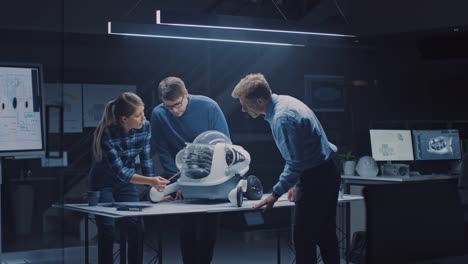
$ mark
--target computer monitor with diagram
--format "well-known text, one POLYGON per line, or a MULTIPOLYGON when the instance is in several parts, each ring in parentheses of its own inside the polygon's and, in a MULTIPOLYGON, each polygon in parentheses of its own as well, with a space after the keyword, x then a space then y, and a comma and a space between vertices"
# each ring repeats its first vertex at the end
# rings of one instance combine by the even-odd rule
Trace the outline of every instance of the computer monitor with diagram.
POLYGON ((462 154, 461 151, 461 147, 459 135, 459 131, 456 129, 444 129, 442 130, 413 130, 413 134, 414 150, 415 160, 456 160, 461 159, 462 154))
POLYGON ((410 161, 414 160, 411 134, 411 130, 401 130, 379 129, 370 129, 370 141, 371 145, 372 157, 377 161, 410 161))
POLYGON ((398 162, 405 161, 413 161, 414 159, 412 141, 411 130, 401 130, 379 129, 370 129, 370 137, 372 156, 376 161, 387 162, 380 166, 380 175, 385 176, 390 176, 405 177, 410 175, 410 168, 409 164, 395 163, 390 163, 397 160, 398 162))
POLYGON ((0 130, 0 157, 7 156, 14 157, 28 155, 26 156, 43 155, 45 148, 45 142, 41 98, 41 94, 43 82, 42 77, 42 66, 37 64, 20 64, 0 63, 0 118, 2 121, 2 126, 0 130))

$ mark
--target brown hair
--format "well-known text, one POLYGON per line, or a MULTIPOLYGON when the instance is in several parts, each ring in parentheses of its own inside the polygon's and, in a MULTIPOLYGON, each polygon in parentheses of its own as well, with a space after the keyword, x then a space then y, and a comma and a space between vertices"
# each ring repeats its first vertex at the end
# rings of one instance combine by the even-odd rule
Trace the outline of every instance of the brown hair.
POLYGON ((159 98, 162 100, 166 100, 173 101, 181 97, 186 89, 184 82, 179 78, 177 77, 167 77, 160 82, 158 88, 159 98))
POLYGON ((101 142, 102 134, 105 128, 111 125, 120 123, 122 117, 128 117, 132 115, 135 111, 137 106, 145 105, 144 104, 140 97, 134 93, 128 92, 124 92, 116 99, 108 102, 103 113, 101 120, 94 132, 93 145, 93 156, 96 161, 102 161, 102 149, 101 142))
POLYGON ((247 75, 237 84, 232 93, 232 97, 236 98, 243 97, 250 100, 255 99, 261 98, 269 100, 271 97, 272 92, 268 83, 265 78, 263 74, 259 73, 251 74, 247 75))

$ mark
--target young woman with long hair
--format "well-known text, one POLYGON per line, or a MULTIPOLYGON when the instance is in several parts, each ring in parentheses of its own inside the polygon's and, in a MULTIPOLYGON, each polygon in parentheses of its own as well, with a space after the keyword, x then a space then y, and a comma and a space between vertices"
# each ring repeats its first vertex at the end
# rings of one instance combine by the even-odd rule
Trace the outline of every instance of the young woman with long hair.
MULTIPOLYGON (((126 202, 135 202, 140 200, 135 184, 151 185, 161 192, 169 182, 161 176, 153 177, 153 165, 150 153, 151 127, 144 114, 144 105, 140 97, 133 93, 125 92, 107 104, 100 122, 94 133, 93 148, 93 156, 94 160, 89 177, 89 188, 93 191, 100 191, 99 203, 126 202), (135 167, 135 159, 138 155, 140 161, 142 174, 137 173, 135 167)), ((98 258, 100 264, 106 264, 113 263, 113 247, 115 236, 115 224, 114 219, 102 216, 95 216, 98 228, 98 258)), ((143 223, 141 217, 125 217, 128 234, 128 263, 142 263, 142 255, 143 223)))

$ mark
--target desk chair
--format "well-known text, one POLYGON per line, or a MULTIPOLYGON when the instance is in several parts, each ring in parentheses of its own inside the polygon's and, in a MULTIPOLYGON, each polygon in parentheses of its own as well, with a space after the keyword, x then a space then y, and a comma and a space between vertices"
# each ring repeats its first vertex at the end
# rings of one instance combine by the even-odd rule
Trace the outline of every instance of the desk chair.
POLYGON ((464 240, 464 233, 463 210, 455 184, 448 182, 426 182, 422 183, 392 184, 368 186, 363 191, 366 209, 367 244, 366 253, 367 264, 404 263, 427 260, 463 254, 464 240))

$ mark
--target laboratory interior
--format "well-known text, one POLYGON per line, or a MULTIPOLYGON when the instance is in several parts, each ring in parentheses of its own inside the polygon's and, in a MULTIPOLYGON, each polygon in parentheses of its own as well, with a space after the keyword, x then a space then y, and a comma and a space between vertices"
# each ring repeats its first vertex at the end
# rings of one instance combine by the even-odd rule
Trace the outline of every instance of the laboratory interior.
POLYGON ((0 264, 151 263, 187 264, 276 263, 370 264, 395 263, 468 263, 468 57, 468 1, 445 1, 249 0, 91 0, 1 1, 0 7, 0 264))

